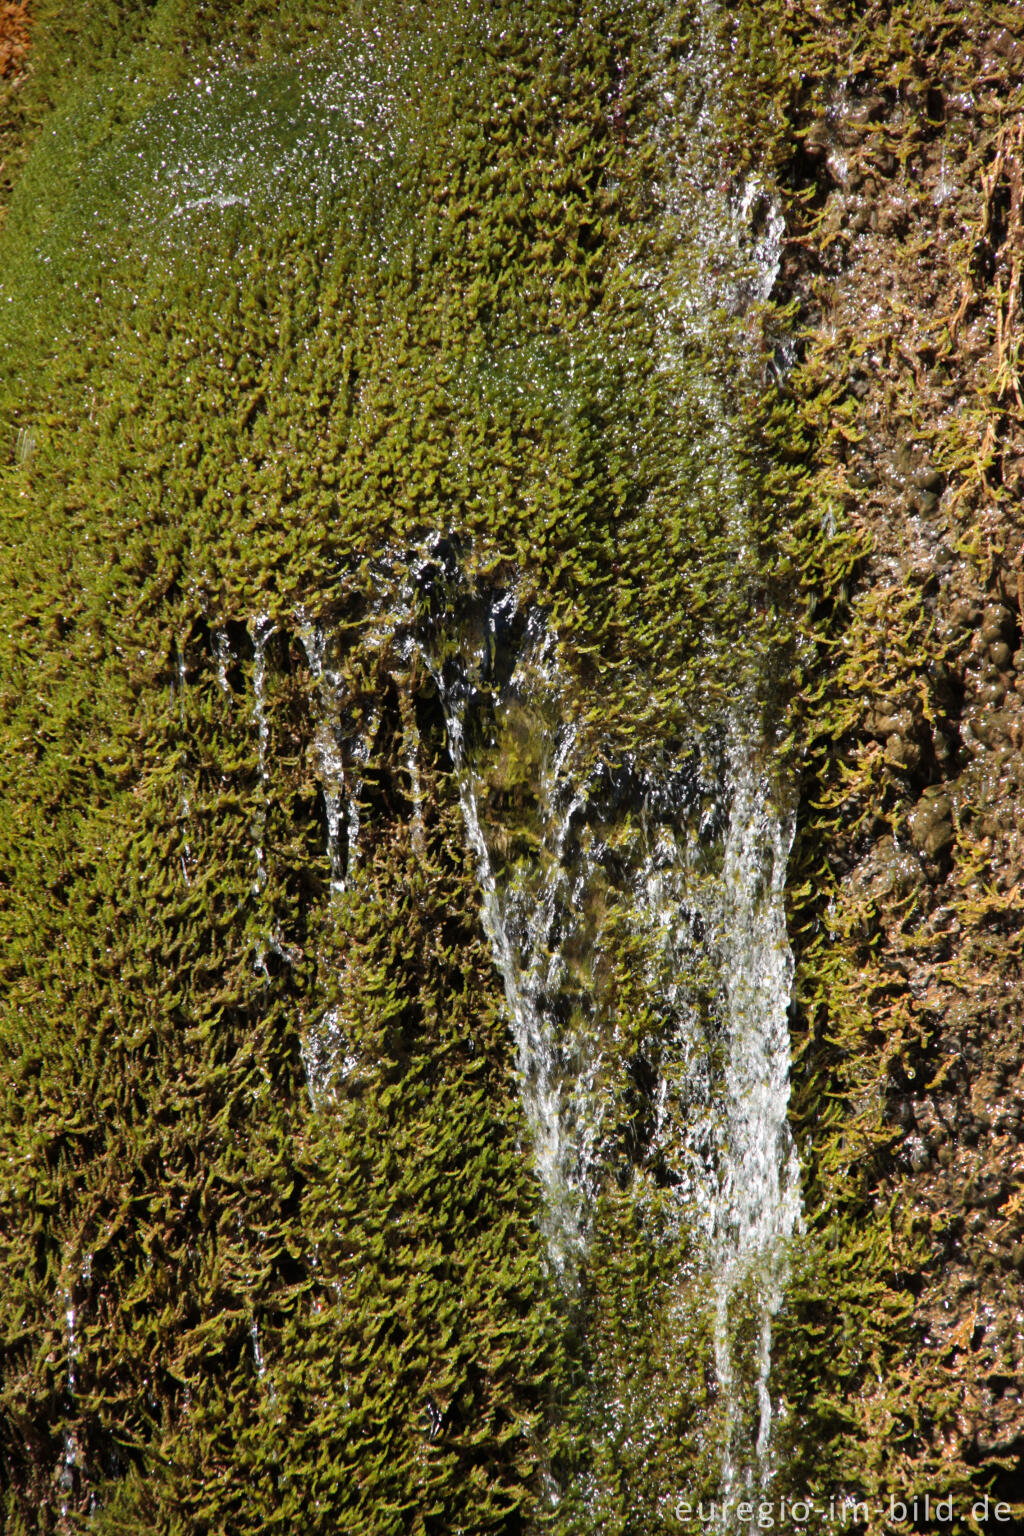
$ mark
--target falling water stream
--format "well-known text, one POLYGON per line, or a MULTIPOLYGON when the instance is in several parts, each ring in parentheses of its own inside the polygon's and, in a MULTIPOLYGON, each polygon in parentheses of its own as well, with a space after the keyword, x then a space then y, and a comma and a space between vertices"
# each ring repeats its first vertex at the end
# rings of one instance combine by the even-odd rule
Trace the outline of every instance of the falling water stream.
MULTIPOLYGON (((642 1158, 659 1159, 670 1175, 681 1216, 698 1234, 712 1296, 714 1359, 720 1398, 721 1496, 734 1500, 764 1487, 771 1474, 771 1329, 786 1279, 786 1247, 800 1221, 799 1170, 787 1122, 789 1083, 788 1007, 792 968, 784 921, 784 877, 793 827, 763 742, 739 721, 757 716, 742 710, 668 764, 604 758, 584 746, 583 712, 561 658, 558 639, 539 608, 522 601, 514 585, 490 590, 473 582, 454 543, 435 536, 416 552, 382 563, 373 636, 399 674, 417 654, 437 690, 467 843, 477 871, 483 925, 504 990, 552 1269, 571 1295, 587 1257, 589 1215, 610 1172, 609 1119, 615 1099, 620 1025, 610 978, 623 931, 639 939, 646 957, 647 1001, 662 1030, 660 1075, 650 1090, 656 1124, 642 1158), (510 859, 492 795, 495 781, 519 758, 526 764, 532 854, 510 859), (753 1316, 754 1360, 737 1361, 733 1310, 738 1301, 753 1316)), ((356 875, 360 780, 377 724, 347 736, 344 690, 322 631, 304 619, 301 635, 320 703, 316 742, 333 885, 341 893, 356 875)), ((332 1073, 343 1078, 351 1066, 335 1008, 312 1030, 305 1056, 314 1103, 332 1073)), ((417 733, 406 719, 402 734, 414 807, 414 847, 423 836, 417 733)))

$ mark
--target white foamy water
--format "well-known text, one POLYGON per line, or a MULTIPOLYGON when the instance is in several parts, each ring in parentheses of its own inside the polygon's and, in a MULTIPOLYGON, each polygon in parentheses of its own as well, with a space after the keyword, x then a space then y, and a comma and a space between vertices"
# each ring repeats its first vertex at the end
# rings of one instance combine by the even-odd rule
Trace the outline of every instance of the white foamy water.
POLYGON ((749 767, 749 758, 733 770, 733 799, 725 845, 722 898, 722 952, 729 1027, 729 1052, 724 1076, 725 1139, 712 1236, 715 1259, 715 1364, 725 1405, 722 1464, 724 1496, 763 1487, 769 1477, 772 1406, 769 1389, 772 1320, 783 1300, 789 1242, 800 1223, 800 1169, 788 1121, 790 1056, 788 1020, 793 964, 785 927, 785 870, 793 833, 792 819, 778 810, 765 777, 749 767), (729 1333, 729 1306, 739 1286, 752 1285, 756 1295, 758 1351, 755 1367, 758 1429, 754 1448, 737 1441, 736 1365, 729 1333))
MULTIPOLYGON (((601 1053, 560 1037, 551 1020, 547 1000, 557 994, 564 962, 554 933, 572 903, 571 875, 560 857, 579 802, 565 795, 574 736, 570 728, 546 745, 537 798, 543 823, 542 846, 534 869, 505 882, 496 875, 491 851, 481 822, 478 780, 466 739, 467 687, 453 685, 428 657, 442 702, 468 842, 475 858, 481 891, 484 927, 502 980, 517 1051, 517 1068, 531 1133, 534 1164, 544 1195, 545 1233, 556 1270, 564 1274, 574 1265, 581 1247, 584 1205, 591 1195, 594 1152, 601 1125, 600 1107, 593 1090, 601 1053), (575 1070, 566 1066, 566 1057, 575 1058, 575 1070)), ((549 635, 532 634, 507 687, 511 698, 542 689, 550 696, 558 692, 559 680, 549 635)), ((492 614, 489 639, 496 639, 492 614)))
MULTIPOLYGON (((714 1145, 714 1177, 696 1176, 690 1190, 707 1235, 714 1318, 714 1352, 720 1414, 720 1502, 765 1490, 772 1476, 771 1324, 783 1300, 790 1242, 801 1225, 799 1165, 788 1123, 790 1052, 788 1021, 793 965, 785 928, 785 871, 793 834, 791 813, 782 805, 767 745, 737 717, 729 726, 722 803, 728 807, 720 877, 697 901, 712 938, 709 948, 721 978, 724 1069, 692 1127, 696 1148, 714 1145), (752 1315, 756 1358, 737 1358, 736 1312, 752 1315)), ((686 360, 697 346, 715 362, 701 388, 703 453, 708 496, 727 509, 728 536, 735 551, 735 578, 741 589, 757 556, 742 477, 737 469, 735 408, 722 376, 749 394, 759 388, 765 359, 756 324, 757 308, 770 299, 781 269, 785 226, 777 193, 757 172, 735 181, 723 166, 718 112, 735 62, 716 40, 721 12, 714 0, 698 0, 691 52, 663 97, 667 182, 662 190, 667 228, 678 231, 680 256, 652 278, 659 318, 660 367, 670 381, 678 376, 681 399, 694 387, 686 360), (674 127, 680 119, 687 126, 680 148, 671 148, 674 127)), ((745 719, 758 719, 762 681, 752 674, 741 683, 736 706, 746 696, 745 719)), ((718 1526, 724 1536, 739 1528, 731 1515, 718 1526)))

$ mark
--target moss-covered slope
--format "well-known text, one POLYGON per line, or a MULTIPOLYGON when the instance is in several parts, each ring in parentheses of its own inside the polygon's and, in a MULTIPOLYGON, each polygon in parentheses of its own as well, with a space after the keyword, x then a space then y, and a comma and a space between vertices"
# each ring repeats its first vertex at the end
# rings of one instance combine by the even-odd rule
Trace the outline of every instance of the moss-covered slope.
MULTIPOLYGON (((1013 788, 1021 585, 1016 561, 1021 225, 1017 9, 765 4, 736 12, 639 6, 200 6, 36 5, 30 69, 2 97, 5 219, 0 234, 0 914, 2 953, 0 1483, 10 1531, 650 1532, 673 1529, 676 1499, 715 1487, 715 1391, 701 1322, 679 1323, 688 1244, 652 1171, 628 1154, 601 1193, 580 1285, 568 1298, 549 1273, 501 989, 480 925, 477 868, 466 852, 458 775, 435 681, 381 634, 381 582, 438 534, 457 536, 470 586, 515 589, 550 624, 593 760, 672 762, 743 699, 804 788, 790 909, 798 967, 796 1103, 810 1227, 781 1320, 772 1389, 787 1405, 775 1494, 1012 1489, 1021 1448, 1012 1321, 1021 1234, 1013 1194, 1018 835, 998 804, 1013 788), (706 237, 710 209, 736 208, 753 173, 777 188, 789 230, 774 308, 751 304, 742 283, 706 237), (310 636, 325 642, 361 831, 344 891, 324 788, 324 689, 310 636), (895 327, 881 287, 917 318, 895 327)), ((531 763, 492 762, 492 811, 526 859, 531 763)), ((627 944, 615 975, 624 1013, 637 1003, 627 944)), ((628 1149, 642 1090, 615 1130, 628 1149)))

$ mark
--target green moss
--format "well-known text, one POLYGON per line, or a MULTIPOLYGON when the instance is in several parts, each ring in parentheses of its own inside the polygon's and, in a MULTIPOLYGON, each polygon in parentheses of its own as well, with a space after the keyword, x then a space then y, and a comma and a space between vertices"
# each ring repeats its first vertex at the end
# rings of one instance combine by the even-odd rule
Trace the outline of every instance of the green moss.
MULTIPOLYGON (((907 1016, 880 1039, 861 974, 857 921, 827 850, 838 823, 874 817, 892 787, 878 761, 849 764, 841 746, 866 696, 898 696, 932 645, 909 605, 880 635, 877 606, 853 589, 867 541, 847 523, 845 457, 859 430, 841 357, 794 306, 715 312, 697 336, 677 317, 705 259, 674 191, 700 179, 691 115, 697 16, 592 4, 432 11, 409 5, 197 8, 164 0, 149 7, 37 7, 34 75, 18 107, 24 162, 1 236, 0 526, 2 733, 0 798, 5 1174, 0 1359, 4 1499, 10 1529, 352 1531, 661 1531, 669 1490, 712 1488, 716 1406, 704 1374, 710 1347, 694 1245, 653 1176, 602 1189, 578 1295, 568 1304, 547 1275, 499 982, 484 952, 441 713, 431 680, 379 641, 381 589, 432 533, 458 536, 468 582, 511 583, 554 632, 586 759, 672 761, 743 698, 807 786, 789 907, 800 960, 797 1122, 808 1148, 810 1237, 781 1325, 776 1385, 791 1407, 779 1487, 881 1489, 897 1465, 931 1476, 925 1419, 947 1409, 906 1393, 914 1340, 906 1282, 921 1255, 899 1209, 870 1209, 890 1137, 878 1088, 890 1061, 921 1044, 907 1016), (344 895, 332 897, 313 742, 320 702, 299 635, 311 618, 331 637, 348 721, 375 733, 362 781, 362 864, 344 895), (338 1041, 314 1109, 302 1066, 330 1011, 338 1041), (414 846, 405 744, 414 723, 422 746, 423 847, 414 846), (250 627, 270 616, 262 758, 250 627), (802 335, 803 360, 778 388, 768 362, 779 339, 802 335), (558 1511, 544 1503, 549 1470, 571 1488, 558 1511), (221 686, 217 633, 234 646, 221 686)), ((911 8, 833 7, 826 29, 804 8, 771 3, 714 20, 733 64, 714 114, 722 175, 776 174, 792 229, 828 247, 792 144, 834 87, 834 36, 848 27, 851 64, 902 88, 911 8)), ((607 891, 594 892, 583 927, 608 943, 568 955, 573 1016, 597 993, 620 1064, 658 1040, 643 981, 653 960, 607 891)), ((483 815, 504 867, 531 869, 540 843, 538 738, 552 720, 507 708, 479 748, 483 815)), ((942 446, 944 468, 985 470, 983 404, 942 446)), ((608 1108, 609 1143, 626 1145, 637 1106, 625 1097, 608 1108)), ((905 158, 907 140, 886 127, 877 152, 905 158)))

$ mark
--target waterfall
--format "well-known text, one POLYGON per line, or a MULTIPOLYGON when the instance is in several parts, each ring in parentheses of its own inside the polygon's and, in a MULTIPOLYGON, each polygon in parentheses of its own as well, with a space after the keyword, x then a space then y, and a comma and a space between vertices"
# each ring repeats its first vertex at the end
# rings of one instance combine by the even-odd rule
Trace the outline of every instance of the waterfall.
MULTIPOLYGON (((676 1149, 681 1214, 703 1229, 714 1311, 715 1364, 723 1410, 721 1473, 723 1497, 734 1500, 763 1486, 771 1474, 770 1333, 786 1279, 786 1247, 799 1222, 799 1169, 787 1119, 789 1088, 788 1007, 793 964, 785 932, 784 881, 793 821, 777 804, 761 743, 733 727, 722 761, 678 765, 675 775, 633 769, 636 824, 616 829, 616 858, 624 870, 620 883, 634 931, 648 934, 662 964, 652 969, 651 998, 676 1029, 675 1049, 686 1066, 671 1092, 665 1076, 656 1085, 659 1139, 676 1149), (738 1377, 729 1311, 742 1292, 756 1313, 757 1357, 753 1364, 757 1442, 744 1445, 745 1389, 738 1377), (713 1043, 693 1010, 680 972, 703 953, 720 979, 721 1073, 711 1065, 713 1043), (708 843, 719 847, 720 870, 708 879, 708 843)), ((588 779, 575 777, 578 729, 551 635, 527 623, 525 641, 506 688, 497 694, 496 715, 529 698, 564 711, 542 757, 536 789, 542 830, 533 863, 500 876, 481 816, 482 783, 470 749, 467 712, 472 694, 463 668, 436 671, 455 766, 467 838, 478 868, 484 926, 503 982, 544 1207, 545 1234, 556 1271, 569 1283, 586 1247, 588 1210, 600 1190, 611 1017, 593 1002, 581 1028, 567 1030, 560 1001, 568 982, 566 953, 581 940, 592 945, 591 964, 600 965, 604 934, 586 936, 584 913, 604 881, 606 808, 599 804, 603 764, 588 779)), ((493 646, 499 624, 488 625, 493 646)))
MULTIPOLYGON (((502 980, 517 1050, 517 1065, 532 1136, 534 1165, 544 1194, 545 1231, 555 1268, 565 1276, 580 1248, 584 1203, 591 1192, 593 1153, 600 1127, 600 1110, 592 1092, 600 1054, 558 1038, 545 1009, 545 1001, 558 987, 561 962, 553 934, 572 896, 562 851, 582 801, 566 791, 569 781, 566 771, 575 737, 572 729, 563 729, 544 757, 538 799, 544 824, 535 880, 526 877, 501 889, 481 821, 476 776, 467 743, 466 712, 471 693, 463 674, 455 682, 426 654, 442 703, 468 843, 475 858, 483 900, 483 924, 502 980), (566 1057, 578 1053, 577 1073, 566 1072, 566 1057)), ((540 687, 557 688, 558 675, 550 654, 549 637, 528 628, 529 639, 509 682, 510 694, 523 693, 531 680, 540 687)), ((515 597, 503 596, 487 613, 488 652, 497 645, 502 621, 515 607, 515 597)))
POLYGON ((799 1165, 788 1122, 789 1072, 788 1006, 794 965, 785 930, 784 887, 786 863, 793 834, 792 819, 773 805, 767 779, 750 766, 752 754, 748 746, 733 772, 732 810, 726 836, 723 887, 723 942, 730 1050, 725 1072, 726 1142, 713 1235, 716 1259, 715 1364, 725 1404, 723 1494, 730 1498, 768 1480, 772 1407, 769 1392, 772 1320, 781 1303, 786 1275, 786 1248, 800 1221, 799 1165), (737 1288, 749 1280, 755 1285, 758 1345, 756 1376, 758 1424, 754 1461, 736 1462, 743 1452, 735 1443, 737 1410, 734 1363, 729 1335, 729 1305, 737 1288))
MULTIPOLYGON (((642 1163, 662 1159, 683 1222, 696 1233, 709 1303, 719 1395, 722 1495, 734 1500, 765 1485, 771 1474, 770 1330, 786 1284, 786 1247, 799 1223, 799 1170, 787 1120, 789 1088, 788 1008, 792 969, 784 918, 784 879, 792 830, 751 705, 658 763, 607 753, 586 736, 586 704, 563 659, 559 637, 541 609, 522 597, 516 583, 490 587, 472 577, 469 553, 437 535, 402 557, 392 554, 376 573, 375 611, 362 629, 390 674, 407 684, 415 656, 433 681, 480 898, 482 925, 503 985, 532 1157, 542 1199, 542 1230, 553 1271, 571 1295, 586 1261, 591 1213, 614 1169, 615 1105, 623 1090, 622 1021, 611 977, 623 933, 641 946, 647 1007, 661 1022, 649 1144, 631 1154, 642 1163), (736 1309, 753 1322, 755 1358, 737 1358, 736 1309), (516 786, 522 826, 503 821, 501 789, 516 786)), ((370 754, 380 714, 363 726, 349 713, 340 667, 331 665, 327 634, 302 614, 300 632, 317 693, 315 737, 333 889, 341 895, 355 877, 360 773, 370 754)), ((304 1055, 314 1105, 355 1065, 332 1007, 309 1033, 304 1055)), ((402 706, 401 747, 413 794, 413 846, 424 847, 415 709, 411 700, 402 706)))
MULTIPOLYGON (((756 676, 743 683, 729 727, 721 803, 728 806, 719 881, 703 891, 698 905, 715 935, 713 946, 723 985, 722 1014, 727 1038, 723 1074, 707 1102, 718 1104, 697 1134, 697 1143, 715 1145, 715 1174, 698 1179, 695 1193, 703 1214, 714 1297, 714 1362, 720 1406, 720 1503, 763 1492, 772 1477, 771 1324, 782 1302, 787 1274, 787 1249, 801 1222, 799 1164, 788 1122, 789 1062, 788 1014, 793 968, 785 922, 785 871, 793 834, 792 815, 773 780, 771 754, 747 721, 758 719, 761 682, 756 676), (731 1318, 738 1304, 753 1312, 756 1359, 739 1363, 731 1318), (752 1378, 757 1429, 752 1445, 745 1431, 745 1375, 752 1378)), ((699 0, 693 45, 674 93, 662 91, 665 141, 670 118, 681 111, 690 127, 683 150, 665 155, 672 175, 663 190, 666 224, 679 231, 681 258, 657 278, 662 370, 671 381, 679 372, 681 399, 686 358, 696 350, 713 362, 702 393, 709 440, 705 446, 729 513, 739 581, 750 562, 749 511, 734 456, 735 409, 721 378, 733 377, 743 393, 756 392, 763 357, 741 317, 770 298, 780 271, 785 226, 778 197, 756 172, 736 182, 722 172, 718 115, 732 61, 715 39, 720 12, 715 0, 699 0), (723 314, 741 322, 722 326, 723 314)), ((726 1534, 735 1528, 726 1514, 719 1529, 726 1534)))

